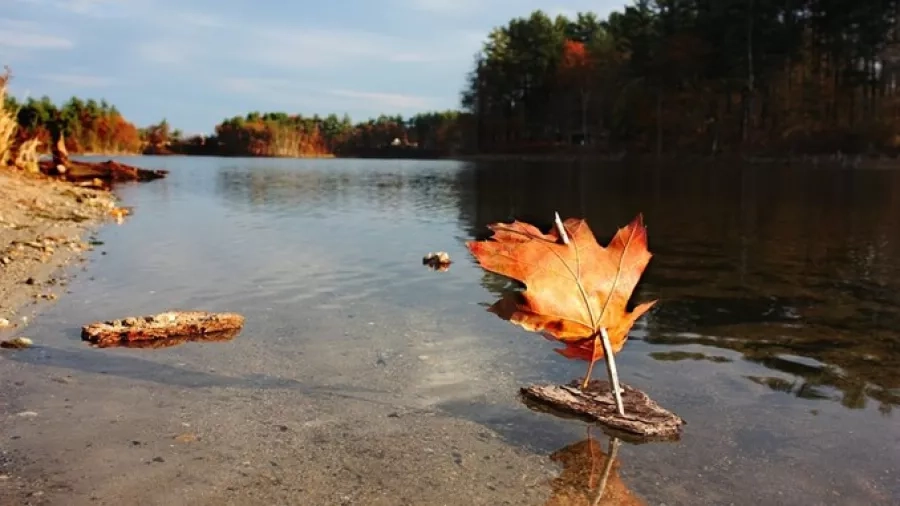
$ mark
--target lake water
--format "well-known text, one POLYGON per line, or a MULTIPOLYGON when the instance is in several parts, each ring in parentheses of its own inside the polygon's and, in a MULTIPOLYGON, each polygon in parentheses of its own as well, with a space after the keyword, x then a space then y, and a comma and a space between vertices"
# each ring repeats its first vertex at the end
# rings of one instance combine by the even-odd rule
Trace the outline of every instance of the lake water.
POLYGON ((65 296, 41 315, 28 332, 42 347, 10 356, 31 387, 9 402, 42 415, 31 426, 4 424, 29 473, 46 476, 45 490, 62 490, 73 498, 115 501, 126 489, 147 504, 197 504, 214 494, 211 504, 322 500, 316 504, 457 504, 451 497, 477 504, 588 504, 610 443, 598 429, 589 437, 586 424, 527 409, 517 397, 517 388, 536 382, 567 382, 582 375, 586 365, 554 354, 552 343, 501 320, 484 309, 508 288, 506 281, 477 267, 463 241, 484 237, 487 224, 519 217, 549 227, 553 214, 585 218, 602 244, 639 212, 644 214, 653 258, 633 301, 660 299, 653 311, 638 322, 617 361, 623 381, 640 389, 688 421, 680 442, 620 445, 606 504, 900 504, 900 175, 900 171, 810 169, 763 166, 673 166, 370 160, 291 160, 160 157, 122 158, 127 163, 172 171, 166 180, 120 187, 119 195, 136 212, 121 226, 106 226, 96 236, 103 242, 65 296), (91 349, 77 338, 82 323, 172 308, 241 312, 246 318, 245 330, 231 342, 186 344, 166 349, 91 349), (422 267, 424 253, 445 249, 455 261, 445 273, 422 267), (193 444, 170 442, 181 431, 199 436, 193 444), (200 472, 190 460, 206 460, 200 472))

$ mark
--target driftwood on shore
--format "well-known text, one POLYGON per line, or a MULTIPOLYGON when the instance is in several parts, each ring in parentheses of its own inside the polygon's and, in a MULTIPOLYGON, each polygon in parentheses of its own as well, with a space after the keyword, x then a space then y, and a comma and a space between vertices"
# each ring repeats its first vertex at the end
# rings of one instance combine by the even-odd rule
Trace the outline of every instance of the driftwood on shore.
POLYGON ((169 173, 165 170, 152 170, 135 167, 110 160, 103 162, 95 162, 75 161, 71 160, 65 145, 64 135, 58 127, 53 129, 51 133, 52 139, 51 147, 52 159, 39 162, 38 167, 41 172, 47 175, 58 177, 74 182, 100 180, 107 183, 125 181, 148 181, 163 178, 169 173))
POLYGON ((620 384, 625 411, 625 417, 618 414, 614 397, 608 381, 594 379, 583 392, 579 387, 581 382, 577 380, 567 385, 533 385, 521 389, 522 396, 533 402, 530 407, 535 408, 535 402, 546 408, 568 414, 600 424, 631 439, 675 439, 679 437, 683 426, 686 422, 679 416, 663 408, 641 391, 624 384, 620 384))
POLYGON ((152 170, 135 167, 110 160, 103 162, 86 162, 69 160, 66 164, 58 164, 51 160, 39 162, 40 171, 45 174, 58 177, 75 182, 98 179, 109 182, 132 181, 148 181, 166 177, 168 170, 152 170))
MULTIPOLYGON (((82 327, 82 339, 102 347, 121 346, 125 343, 134 343, 142 341, 176 341, 171 344, 178 344, 187 340, 230 340, 243 327, 244 317, 235 313, 213 313, 201 311, 171 311, 154 315, 135 317, 128 317, 118 320, 91 323, 82 327)), ((166 346, 163 342, 159 347, 166 346)))

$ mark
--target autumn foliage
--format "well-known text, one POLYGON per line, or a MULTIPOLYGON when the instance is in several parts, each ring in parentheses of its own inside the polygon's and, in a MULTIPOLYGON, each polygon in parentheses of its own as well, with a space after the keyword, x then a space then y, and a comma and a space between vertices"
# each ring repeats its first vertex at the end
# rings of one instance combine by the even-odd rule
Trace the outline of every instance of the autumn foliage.
POLYGON ((104 101, 84 100, 74 97, 61 106, 56 106, 47 96, 40 99, 30 98, 20 103, 10 97, 5 106, 8 111, 15 111, 18 124, 17 135, 17 142, 21 143, 28 139, 38 139, 43 149, 48 150, 52 143, 52 129, 59 129, 64 135, 67 150, 71 153, 137 153, 141 150, 142 142, 139 131, 135 125, 125 119, 117 109, 104 101))
POLYGON ((630 224, 620 229, 606 247, 600 246, 585 220, 571 218, 562 223, 571 242, 564 244, 557 228, 544 235, 536 226, 519 221, 489 225, 494 234, 489 240, 468 242, 467 247, 484 269, 522 282, 527 288, 522 292, 514 292, 502 297, 490 310, 502 318, 529 330, 542 333, 546 337, 566 344, 558 352, 569 358, 589 361, 588 378, 595 362, 605 356, 600 341, 601 328, 607 330, 614 354, 621 350, 635 321, 654 305, 655 301, 643 303, 628 312, 627 304, 651 257, 647 247, 647 236, 642 217, 638 215, 630 224))
POLYGON ((633 492, 623 480, 620 474, 620 462, 614 455, 608 454, 593 437, 574 443, 551 454, 550 460, 562 466, 561 474, 551 482, 552 494, 544 506, 643 506, 647 503, 633 492))
POLYGON ((598 151, 714 154, 725 152, 811 153, 864 152, 896 153, 900 144, 900 87, 895 86, 900 73, 900 24, 896 2, 785 0, 756 1, 738 0, 640 0, 602 17, 590 12, 553 17, 539 10, 492 29, 475 59, 463 96, 463 108, 475 117, 477 150, 493 152, 533 151, 582 143, 598 151))
POLYGON ((588 50, 584 42, 573 40, 566 40, 563 46, 562 58, 560 66, 561 74, 566 78, 575 80, 589 78, 595 67, 595 62, 593 56, 588 50))

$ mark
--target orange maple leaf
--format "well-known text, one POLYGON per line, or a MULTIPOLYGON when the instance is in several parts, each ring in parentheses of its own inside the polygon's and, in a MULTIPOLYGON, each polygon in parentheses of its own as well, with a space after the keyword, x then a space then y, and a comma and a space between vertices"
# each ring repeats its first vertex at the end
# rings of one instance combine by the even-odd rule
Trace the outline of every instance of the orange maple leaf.
POLYGON ((498 223, 488 226, 495 234, 488 240, 467 242, 467 247, 484 269, 520 281, 526 285, 526 291, 505 296, 491 307, 490 311, 528 330, 540 332, 549 338, 565 343, 566 347, 557 351, 566 357, 590 361, 588 378, 595 362, 605 356, 599 338, 601 329, 606 328, 614 354, 621 350, 635 321, 654 305, 656 301, 642 303, 629 312, 627 304, 652 255, 648 250, 646 229, 640 213, 630 224, 620 229, 605 248, 598 244, 585 220, 569 218, 563 224, 571 243, 562 244, 557 228, 545 234, 532 225, 517 220, 510 224, 498 223))

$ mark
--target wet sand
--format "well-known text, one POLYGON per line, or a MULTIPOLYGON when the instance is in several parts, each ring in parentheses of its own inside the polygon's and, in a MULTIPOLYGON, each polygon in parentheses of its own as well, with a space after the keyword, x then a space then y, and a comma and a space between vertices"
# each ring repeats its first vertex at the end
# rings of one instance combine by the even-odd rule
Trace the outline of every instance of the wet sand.
POLYGON ((490 385, 476 373, 467 381, 468 368, 478 368, 476 355, 463 363, 435 361, 443 348, 465 345, 466 338, 444 340, 381 320, 350 322, 344 327, 358 346, 330 347, 325 324, 310 319, 306 331, 322 337, 296 356, 296 371, 286 371, 273 355, 284 354, 282 347, 262 348, 252 341, 260 326, 251 325, 231 343, 188 344, 171 350, 93 349, 77 342, 74 332, 46 345, 18 352, 0 368, 0 433, 5 437, 0 465, 0 504, 156 504, 160 505, 281 504, 451 505, 456 504, 545 504, 549 482, 559 474, 557 464, 508 442, 487 426, 452 416, 439 406, 449 399, 468 399, 495 389, 515 392, 512 380, 490 385), (408 337, 410 346, 399 353, 376 352, 396 345, 395 332, 408 337))
POLYGON ((91 250, 92 246, 84 240, 86 235, 109 217, 108 210, 115 206, 115 197, 109 192, 79 187, 74 184, 8 169, 0 169, 0 319, 8 321, 10 325, 0 325, 0 338, 20 329, 35 312, 28 307, 43 301, 55 300, 65 289, 69 272, 62 272, 61 268, 83 258, 84 253, 91 250))

